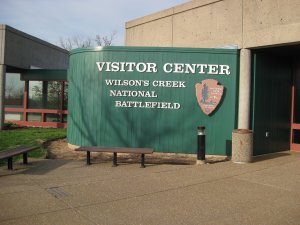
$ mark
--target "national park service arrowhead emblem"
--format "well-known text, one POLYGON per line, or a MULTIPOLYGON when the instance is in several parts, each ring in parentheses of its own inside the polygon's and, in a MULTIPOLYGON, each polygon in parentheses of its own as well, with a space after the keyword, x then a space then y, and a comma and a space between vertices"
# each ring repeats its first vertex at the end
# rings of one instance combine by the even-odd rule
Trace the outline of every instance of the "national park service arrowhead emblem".
POLYGON ((224 89, 224 86, 220 85, 218 85, 218 81, 213 79, 207 79, 200 82, 202 83, 198 83, 195 85, 196 91, 196 95, 198 103, 203 112, 207 115, 209 115, 216 109, 222 98, 224 89))

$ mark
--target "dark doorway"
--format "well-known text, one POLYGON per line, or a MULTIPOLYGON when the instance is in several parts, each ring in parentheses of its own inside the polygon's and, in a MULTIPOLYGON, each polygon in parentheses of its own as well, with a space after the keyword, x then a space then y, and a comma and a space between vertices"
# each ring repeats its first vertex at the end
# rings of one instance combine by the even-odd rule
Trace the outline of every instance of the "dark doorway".
POLYGON ((293 111, 300 113, 300 79, 292 79, 295 75, 295 68, 299 67, 299 62, 298 58, 300 46, 286 46, 284 47, 269 48, 263 49, 253 50, 252 87, 252 127, 254 134, 254 155, 258 155, 276 152, 289 150, 291 145, 291 140, 298 140, 300 145, 300 126, 294 132, 292 128, 293 120, 300 122, 300 114, 295 117, 291 116, 293 111), (297 81, 297 95, 294 95, 295 108, 292 110, 293 103, 292 98, 293 84, 293 80, 297 81))

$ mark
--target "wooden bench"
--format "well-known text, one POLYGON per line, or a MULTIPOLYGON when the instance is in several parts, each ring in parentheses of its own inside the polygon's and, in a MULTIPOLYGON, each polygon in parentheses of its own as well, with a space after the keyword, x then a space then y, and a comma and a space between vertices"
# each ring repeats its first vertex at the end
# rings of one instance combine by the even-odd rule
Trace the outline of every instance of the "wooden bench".
POLYGON ((23 162, 24 164, 28 164, 28 152, 40 148, 37 146, 28 146, 30 147, 24 146, 20 146, 18 147, 9 149, 4 151, 0 151, 0 160, 3 159, 7 159, 8 165, 8 170, 12 170, 13 168, 13 157, 18 155, 23 154, 23 162))
POLYGON ((151 154, 153 153, 153 149, 147 148, 130 148, 112 147, 81 147, 74 150, 77 151, 86 151, 87 153, 87 165, 90 165, 91 163, 90 156, 90 152, 106 152, 113 153, 113 166, 117 166, 117 153, 122 153, 137 154, 141 154, 141 168, 144 168, 145 166, 145 154, 151 154))

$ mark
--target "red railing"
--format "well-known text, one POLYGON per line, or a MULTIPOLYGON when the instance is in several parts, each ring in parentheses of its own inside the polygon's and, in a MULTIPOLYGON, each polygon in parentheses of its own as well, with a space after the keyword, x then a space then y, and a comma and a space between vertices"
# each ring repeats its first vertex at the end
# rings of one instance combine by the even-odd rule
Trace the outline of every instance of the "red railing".
POLYGON ((65 128, 67 127, 67 123, 63 121, 63 116, 68 114, 68 110, 63 110, 43 109, 34 109, 14 108, 5 108, 5 113, 23 113, 23 120, 9 120, 9 122, 12 122, 18 125, 27 126, 49 127, 56 128, 65 128), (45 114, 55 114, 60 116, 60 121, 58 122, 46 122, 45 119, 45 114), (27 113, 34 113, 41 114, 41 121, 28 121, 27 118, 27 113))

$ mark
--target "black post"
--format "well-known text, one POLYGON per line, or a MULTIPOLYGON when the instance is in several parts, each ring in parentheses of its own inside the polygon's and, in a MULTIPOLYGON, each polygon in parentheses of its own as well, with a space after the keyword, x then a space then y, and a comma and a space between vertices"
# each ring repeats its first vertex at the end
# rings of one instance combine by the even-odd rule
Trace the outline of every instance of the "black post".
POLYGON ((204 133, 205 127, 203 126, 198 126, 198 147, 197 156, 197 160, 201 160, 204 161, 205 159, 205 131, 204 133))
POLYGON ((90 157, 90 151, 87 151, 87 165, 90 165, 91 164, 90 157))
POLYGON ((11 157, 10 158, 9 157, 7 161, 8 163, 8 170, 13 170, 13 158, 11 157))
POLYGON ((141 168, 145 168, 145 155, 143 154, 141 154, 141 168))
POLYGON ((117 154, 115 151, 113 154, 113 167, 116 167, 117 165, 117 154))
POLYGON ((28 155, 26 151, 24 154, 23 152, 23 164, 28 164, 28 155))

